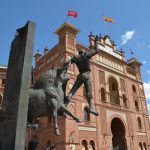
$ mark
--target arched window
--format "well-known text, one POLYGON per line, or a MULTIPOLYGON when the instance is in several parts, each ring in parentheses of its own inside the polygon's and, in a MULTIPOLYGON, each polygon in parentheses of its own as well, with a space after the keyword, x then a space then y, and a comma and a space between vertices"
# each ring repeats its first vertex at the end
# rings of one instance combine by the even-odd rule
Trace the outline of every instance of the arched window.
POLYGON ((145 141, 143 144, 144 150, 147 150, 147 147, 145 141))
POLYGON ((89 150, 95 150, 95 143, 92 139, 89 144, 90 148, 89 150))
POLYGON ((135 94, 136 93, 136 89, 135 85, 132 85, 132 90, 135 94))
POLYGON ((117 81, 112 77, 110 77, 109 80, 109 87, 110 97, 110 101, 115 104, 120 104, 119 96, 118 85, 117 81))
POLYGON ((2 79, 2 83, 4 86, 5 82, 5 79, 2 79))
POLYGON ((112 91, 115 91, 116 90, 116 86, 115 83, 112 83, 112 91))
POLYGON ((135 100, 135 108, 138 112, 139 111, 139 107, 138 102, 139 101, 135 100))
POLYGON ((141 130, 142 129, 142 125, 140 117, 138 117, 137 120, 139 129, 141 130))
POLYGON ((84 121, 90 121, 90 115, 89 110, 86 106, 84 109, 84 121))
POLYGON ((80 150, 88 150, 88 147, 87 142, 88 141, 84 140, 82 142, 82 149, 80 150))
POLYGON ((2 103, 2 95, 0 95, 0 106, 2 103))
POLYGON ((101 91, 101 99, 102 101, 106 101, 105 94, 105 90, 102 86, 101 91))
POLYGON ((141 141, 139 144, 139 150, 143 150, 143 147, 141 141))
POLYGON ((127 106, 127 98, 125 94, 123 94, 122 98, 123 96, 123 104, 126 108, 127 106))

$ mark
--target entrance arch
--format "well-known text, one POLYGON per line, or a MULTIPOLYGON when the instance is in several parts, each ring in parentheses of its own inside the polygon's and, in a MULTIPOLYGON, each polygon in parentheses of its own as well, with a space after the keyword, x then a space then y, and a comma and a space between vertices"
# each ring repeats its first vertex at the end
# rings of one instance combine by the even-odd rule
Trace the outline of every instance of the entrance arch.
POLYGON ((114 118, 111 123, 111 131, 113 136, 112 139, 113 150, 127 150, 127 144, 125 136, 125 127, 123 123, 120 119, 116 118, 114 118))

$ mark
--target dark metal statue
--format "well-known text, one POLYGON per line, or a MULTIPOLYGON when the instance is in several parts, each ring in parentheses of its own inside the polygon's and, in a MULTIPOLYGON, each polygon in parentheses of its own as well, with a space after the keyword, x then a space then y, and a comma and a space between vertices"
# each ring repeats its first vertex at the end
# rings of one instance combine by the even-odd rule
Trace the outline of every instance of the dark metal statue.
POLYGON ((90 59, 99 52, 98 43, 98 36, 96 36, 95 41, 95 48, 89 52, 85 52, 82 50, 81 50, 77 53, 80 55, 76 55, 69 60, 63 65, 66 66, 71 63, 71 64, 75 63, 79 71, 79 75, 78 75, 74 84, 71 90, 67 96, 66 97, 66 101, 65 103, 67 106, 70 101, 71 101, 72 97, 76 92, 82 84, 84 84, 86 92, 86 98, 89 105, 89 112, 97 116, 98 114, 99 116, 98 112, 95 111, 92 105, 92 86, 90 77, 91 67, 90 59))
POLYGON ((58 112, 61 112, 67 114, 72 117, 72 118, 78 122, 80 122, 80 120, 68 110, 64 104, 64 97, 65 97, 63 88, 62 87, 63 84, 67 84, 65 83, 70 79, 68 74, 66 70, 68 68, 67 66, 65 67, 56 69, 52 69, 41 75, 41 76, 36 82, 33 88, 34 89, 30 89, 29 110, 28 108, 28 121, 31 122, 35 119, 39 117, 45 116, 49 116, 52 113, 53 118, 54 122, 55 133, 56 135, 60 135, 60 132, 58 126, 57 120, 58 112))

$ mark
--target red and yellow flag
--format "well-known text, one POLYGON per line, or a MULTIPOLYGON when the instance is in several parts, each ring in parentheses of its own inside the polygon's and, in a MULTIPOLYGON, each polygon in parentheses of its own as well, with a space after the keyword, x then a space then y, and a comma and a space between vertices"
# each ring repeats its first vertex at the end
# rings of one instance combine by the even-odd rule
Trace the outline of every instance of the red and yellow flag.
POLYGON ((115 20, 114 19, 107 16, 105 16, 103 17, 104 21, 106 21, 111 23, 115 23, 115 20))

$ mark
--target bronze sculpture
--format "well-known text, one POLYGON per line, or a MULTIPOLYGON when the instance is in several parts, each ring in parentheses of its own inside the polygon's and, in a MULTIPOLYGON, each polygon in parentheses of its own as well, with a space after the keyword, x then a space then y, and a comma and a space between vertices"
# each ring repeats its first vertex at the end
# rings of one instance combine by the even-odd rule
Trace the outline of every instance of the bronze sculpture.
POLYGON ((81 50, 79 51, 79 55, 76 55, 68 61, 64 63, 63 67, 62 68, 52 69, 41 75, 39 79, 38 79, 33 87, 33 89, 30 89, 30 96, 28 110, 28 120, 30 123, 35 119, 39 117, 48 116, 52 114, 54 122, 55 134, 60 136, 60 132, 58 126, 57 119, 58 113, 68 114, 70 116, 75 120, 78 122, 81 122, 81 120, 71 113, 67 108, 67 106, 71 100, 72 97, 76 92, 81 85, 83 83, 84 83, 86 90, 86 98, 88 102, 89 106, 89 112, 97 116, 100 115, 94 109, 92 105, 92 87, 90 77, 91 68, 90 65, 90 59, 99 52, 98 45, 98 36, 96 36, 95 41, 95 49, 90 52, 85 52, 81 50), (67 83, 68 80, 70 79, 67 70, 70 64, 73 64, 71 63, 75 63, 80 72, 73 86, 73 87, 67 96, 65 96, 65 90, 67 83))
POLYGON ((75 63, 79 71, 79 75, 78 75, 74 84, 71 90, 67 96, 66 97, 66 103, 65 101, 66 107, 70 101, 72 97, 76 92, 82 84, 84 84, 86 92, 86 99, 89 105, 89 112, 97 116, 99 115, 98 112, 95 111, 92 105, 92 86, 90 77, 91 67, 90 63, 90 59, 99 52, 98 43, 98 36, 96 36, 95 39, 95 48, 89 52, 85 52, 82 50, 81 50, 77 53, 80 55, 76 55, 69 60, 64 64, 64 66, 70 64, 71 64, 75 63))
POLYGON ((69 76, 66 70, 68 68, 66 67, 62 67, 64 68, 52 69, 41 75, 39 79, 36 82, 33 88, 34 89, 30 89, 30 95, 28 113, 28 121, 31 122, 35 119, 39 117, 45 116, 49 116, 52 113, 53 118, 54 122, 55 135, 60 135, 60 132, 58 127, 57 118, 59 112, 61 112, 67 114, 72 117, 72 118, 78 122, 80 122, 80 120, 68 110, 64 104, 64 92, 62 86, 64 84, 69 80, 69 76))

